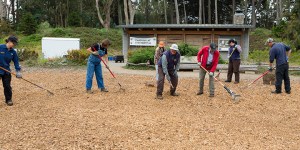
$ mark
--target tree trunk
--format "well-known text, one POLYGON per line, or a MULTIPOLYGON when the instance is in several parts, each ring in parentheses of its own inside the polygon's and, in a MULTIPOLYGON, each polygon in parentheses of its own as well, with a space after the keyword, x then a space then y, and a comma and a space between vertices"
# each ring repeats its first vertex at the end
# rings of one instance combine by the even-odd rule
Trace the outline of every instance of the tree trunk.
POLYGON ((187 19, 186 12, 185 4, 185 0, 183 0, 184 12, 184 23, 188 24, 187 23, 187 19))
POLYGON ((251 3, 252 7, 252 26, 254 26, 255 28, 256 24, 256 14, 255 10, 256 10, 255 4, 255 0, 252 0, 252 5, 251 3))
POLYGON ((211 24, 211 2, 212 1, 208 0, 208 24, 211 24))
POLYGON ((120 1, 118 0, 118 19, 119 25, 123 24, 122 15, 122 9, 120 1))
POLYGON ((135 4, 132 4, 131 0, 128 0, 128 5, 130 16, 130 24, 133 24, 134 22, 135 10, 136 12, 135 4))
POLYGON ((105 16, 105 22, 102 18, 99 8, 99 0, 96 0, 96 6, 98 18, 101 24, 104 28, 109 29, 110 27, 110 8, 113 1, 114 0, 109 0, 104 4, 102 5, 104 5, 103 8, 105 16))
POLYGON ((235 0, 232 0, 232 18, 233 16, 232 22, 234 22, 233 19, 234 21, 235 8, 235 0))
POLYGON ((124 2, 124 8, 125 22, 127 26, 129 23, 128 11, 128 7, 127 0, 122 1, 124 2))
POLYGON ((206 16, 205 13, 206 15, 205 10, 205 0, 202 1, 203 13, 203 24, 206 24, 206 16))
POLYGON ((12 21, 14 25, 16 23, 15 10, 15 0, 12 0, 10 1, 11 5, 11 10, 12 18, 13 20, 12 21))
POLYGON ((202 0, 199 0, 199 24, 202 24, 202 0))
POLYGON ((164 10, 165 24, 169 23, 167 21, 167 7, 166 0, 164 0, 164 10))
POLYGON ((79 0, 80 4, 80 26, 83 27, 83 4, 82 0, 79 0))
POLYGON ((215 0, 215 24, 218 24, 218 12, 217 7, 218 9, 217 3, 218 5, 217 0, 215 0))
POLYGON ((8 18, 7 17, 7 7, 6 4, 7 6, 7 1, 5 0, 3 3, 2 0, 0 2, 0 20, 8 18))
POLYGON ((146 24, 149 23, 149 0, 144 0, 146 1, 145 12, 145 22, 146 24))
POLYGON ((178 4, 177 0, 174 0, 175 4, 176 18, 176 23, 179 24, 180 24, 179 19, 179 15, 178 4))

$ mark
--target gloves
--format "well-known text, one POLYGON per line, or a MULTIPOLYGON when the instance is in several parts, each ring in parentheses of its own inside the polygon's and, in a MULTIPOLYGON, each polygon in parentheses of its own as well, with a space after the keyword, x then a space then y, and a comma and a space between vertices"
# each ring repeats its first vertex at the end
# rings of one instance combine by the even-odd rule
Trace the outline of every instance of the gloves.
POLYGON ((201 66, 201 62, 196 63, 200 66, 201 66))
POLYGON ((169 75, 167 73, 166 78, 169 82, 171 80, 169 75))
POLYGON ((273 69, 274 68, 269 66, 268 69, 271 73, 273 69))
POLYGON ((209 72, 209 76, 213 77, 214 75, 214 73, 213 72, 209 72))
POLYGON ((286 60, 288 63, 289 61, 289 57, 287 55, 286 60))
POLYGON ((97 51, 93 51, 92 54, 98 56, 99 54, 99 52, 97 51))
POLYGON ((109 67, 110 66, 106 65, 106 68, 109 69, 109 67))
POLYGON ((17 79, 18 78, 22 78, 22 75, 20 71, 17 71, 16 74, 17 79))

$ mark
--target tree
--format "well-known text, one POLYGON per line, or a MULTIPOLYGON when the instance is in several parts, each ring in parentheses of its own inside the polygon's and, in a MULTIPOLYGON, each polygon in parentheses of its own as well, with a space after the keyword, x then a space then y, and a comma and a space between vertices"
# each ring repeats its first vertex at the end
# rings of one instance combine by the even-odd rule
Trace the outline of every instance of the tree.
POLYGON ((103 11, 105 15, 105 20, 102 19, 102 17, 101 13, 99 9, 99 0, 96 0, 96 6, 98 18, 100 22, 104 28, 109 29, 110 27, 110 10, 111 10, 110 8, 112 4, 113 0, 107 0, 103 2, 103 11))
POLYGON ((167 24, 168 23, 167 18, 167 7, 166 0, 164 0, 164 12, 165 24, 167 24))
POLYGON ((212 1, 208 0, 208 24, 211 24, 211 2, 212 1))
POLYGON ((218 4, 217 1, 218 0, 215 0, 215 24, 218 24, 218 12, 217 5, 218 7, 217 3, 218 4))
POLYGON ((34 34, 36 32, 37 28, 38 27, 36 22, 35 19, 31 13, 27 12, 27 13, 23 15, 19 25, 19 30, 22 31, 23 34, 27 35, 34 34))
POLYGON ((179 15, 178 4, 177 0, 174 0, 175 4, 176 18, 176 23, 179 24, 180 23, 179 20, 179 15))
POLYGON ((256 24, 256 13, 255 10, 256 12, 255 7, 255 0, 252 0, 252 26, 254 26, 255 28, 256 24))
POLYGON ((136 6, 135 0, 134 1, 133 3, 132 0, 128 0, 128 5, 130 17, 130 24, 133 24, 134 20, 135 13, 136 9, 136 7, 135 4, 136 6))
POLYGON ((0 3, 0 20, 3 19, 7 19, 8 18, 7 15, 7 0, 4 0, 4 2, 1 0, 0 3))
POLYGON ((199 0, 199 24, 202 24, 202 0, 199 0))
POLYGON ((124 0, 123 3, 124 1, 124 7, 125 21, 126 25, 130 24, 129 23, 128 10, 128 3, 127 5, 128 1, 127 3, 128 0, 124 0))

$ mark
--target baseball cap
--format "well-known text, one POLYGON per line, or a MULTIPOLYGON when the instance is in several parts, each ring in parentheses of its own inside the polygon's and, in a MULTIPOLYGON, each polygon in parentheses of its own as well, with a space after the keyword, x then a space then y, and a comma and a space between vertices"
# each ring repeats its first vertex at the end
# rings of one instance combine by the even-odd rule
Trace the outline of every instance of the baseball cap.
POLYGON ((210 47, 212 50, 216 50, 217 49, 217 45, 215 43, 211 43, 210 46, 210 47))
POLYGON ((18 38, 14 36, 10 36, 6 41, 7 42, 11 42, 15 44, 13 45, 17 45, 18 43, 18 38))
POLYGON ((271 38, 268 38, 265 43, 266 46, 268 43, 273 43, 275 41, 271 38))

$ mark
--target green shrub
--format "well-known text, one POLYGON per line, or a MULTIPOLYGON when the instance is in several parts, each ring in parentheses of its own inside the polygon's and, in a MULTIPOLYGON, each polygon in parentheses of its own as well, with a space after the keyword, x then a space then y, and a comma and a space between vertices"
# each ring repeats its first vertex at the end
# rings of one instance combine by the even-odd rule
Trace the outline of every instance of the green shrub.
POLYGON ((39 56, 37 52, 28 50, 26 49, 17 49, 17 53, 20 61, 31 60, 36 60, 38 57, 39 56))
POLYGON ((255 62, 259 64, 261 64, 263 62, 268 62, 269 58, 269 51, 267 50, 255 50, 253 51, 249 54, 249 58, 255 62))
POLYGON ((180 51, 181 56, 197 56, 197 54, 199 50, 195 47, 193 47, 185 43, 182 43, 178 45, 178 47, 180 51))
POLYGON ((83 65, 87 64, 87 59, 89 56, 90 55, 88 51, 83 49, 81 50, 72 50, 68 51, 67 60, 73 63, 74 63, 78 64, 83 65))
POLYGON ((219 58, 218 64, 226 64, 226 61, 222 59, 221 55, 219 58))
POLYGON ((292 52, 289 59, 289 63, 291 63, 293 65, 300 65, 300 51, 292 51, 292 52))
POLYGON ((49 36, 54 37, 62 37, 66 36, 66 32, 65 29, 61 28, 55 28, 50 34, 49 36))
POLYGON ((148 47, 144 48, 140 48, 131 52, 130 53, 128 56, 128 62, 137 64, 140 63, 145 63, 149 60, 150 60, 150 64, 154 64, 154 60, 155 48, 151 47, 148 47))
POLYGON ((11 26, 7 21, 3 20, 0 19, 0 38, 4 38, 4 35, 7 35, 11 33, 12 31, 12 27, 11 26))

